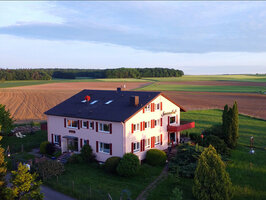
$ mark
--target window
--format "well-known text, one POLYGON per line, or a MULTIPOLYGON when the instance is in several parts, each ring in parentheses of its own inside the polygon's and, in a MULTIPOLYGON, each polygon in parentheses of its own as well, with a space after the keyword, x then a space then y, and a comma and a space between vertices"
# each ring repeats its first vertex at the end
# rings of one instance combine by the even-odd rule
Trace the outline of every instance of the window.
POLYGON ((159 126, 160 124, 160 119, 156 119, 158 120, 155 120, 155 126, 159 126))
POLYGON ((110 125, 109 124, 99 123, 99 131, 104 132, 108 132, 109 134, 110 130, 110 125))
POLYGON ((87 128, 87 121, 82 121, 82 128, 87 128))
POLYGON ((54 135, 54 144, 60 144, 60 135, 54 135))
POLYGON ((171 117, 170 118, 170 124, 175 123, 175 116, 171 117))
POLYGON ((67 120, 67 124, 68 128, 77 128, 78 126, 78 121, 76 120, 67 120))
POLYGON ((145 148, 150 148, 150 139, 145 139, 145 148))
POLYGON ((108 101, 104 104, 108 104, 107 105, 111 103, 113 100, 110 100, 108 101))
POLYGON ((92 105, 98 102, 98 100, 95 100, 90 103, 92 105))
POLYGON ((160 136, 156 136, 155 139, 155 145, 161 144, 160 143, 160 136))
POLYGON ((104 143, 100 143, 99 151, 101 152, 110 154, 110 144, 104 143))
POLYGON ((94 127, 94 122, 89 122, 89 129, 93 129, 94 127))
POLYGON ((149 105, 145 106, 145 111, 150 111, 151 109, 150 103, 149 105))
POLYGON ((138 152, 140 149, 140 143, 138 142, 134 142, 133 149, 134 152, 138 152))
POLYGON ((137 131, 139 131, 140 130, 140 126, 138 122, 137 127, 137 131))
POLYGON ((156 109, 159 110, 160 108, 160 103, 156 104, 156 109))
POLYGON ((136 131, 136 124, 133 124, 133 130, 136 131))
POLYGON ((149 127, 148 126, 147 122, 145 122, 145 128, 149 127))

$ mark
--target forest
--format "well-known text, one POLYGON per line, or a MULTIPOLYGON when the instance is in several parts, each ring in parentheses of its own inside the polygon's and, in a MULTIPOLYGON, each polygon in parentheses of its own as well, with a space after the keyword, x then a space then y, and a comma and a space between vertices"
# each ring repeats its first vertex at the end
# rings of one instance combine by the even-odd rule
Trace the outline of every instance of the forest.
POLYGON ((182 70, 166 68, 127 68, 105 69, 62 69, 56 68, 54 69, 50 68, 46 69, 42 68, 38 69, 0 69, 0 80, 4 81, 15 80, 50 80, 55 78, 62 79, 75 79, 80 77, 93 78, 132 78, 155 77, 180 77, 185 74, 182 70))

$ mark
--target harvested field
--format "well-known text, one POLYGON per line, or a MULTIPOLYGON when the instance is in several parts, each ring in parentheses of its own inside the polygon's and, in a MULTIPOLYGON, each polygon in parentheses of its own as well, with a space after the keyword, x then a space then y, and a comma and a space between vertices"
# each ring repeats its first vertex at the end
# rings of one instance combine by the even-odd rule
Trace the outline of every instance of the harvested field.
POLYGON ((180 91, 182 92, 172 91, 164 91, 163 93, 169 97, 174 100, 188 110, 211 109, 223 109, 225 104, 232 105, 234 101, 237 101, 238 107, 240 113, 260 118, 266 119, 266 95, 259 94, 237 93, 229 93, 207 92, 186 92, 180 91))
POLYGON ((161 85, 168 85, 172 84, 177 85, 203 85, 220 86, 259 86, 266 87, 266 82, 248 82, 230 81, 181 81, 177 82, 160 82, 156 84, 161 85))
MULTIPOLYGON (((93 89, 110 90, 114 90, 118 87, 120 87, 125 83, 113 82, 77 82, 73 83, 55 83, 49 84, 37 85, 18 87, 10 89, 0 89, 0 104, 3 104, 7 106, 15 120, 23 122, 31 120, 44 120, 46 119, 43 113, 54 106, 70 97, 80 91, 84 89, 93 89)), ((140 82, 142 83, 135 83, 131 82, 126 84, 127 91, 128 90, 144 86, 148 83, 140 82)))

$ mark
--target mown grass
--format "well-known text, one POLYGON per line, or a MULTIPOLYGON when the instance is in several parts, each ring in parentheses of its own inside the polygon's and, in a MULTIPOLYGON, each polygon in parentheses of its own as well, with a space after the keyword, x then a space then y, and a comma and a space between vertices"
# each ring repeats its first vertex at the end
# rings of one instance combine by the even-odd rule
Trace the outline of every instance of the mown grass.
POLYGON ((41 142, 46 141, 47 141, 47 132, 45 131, 38 131, 32 134, 27 134, 26 137, 22 138, 18 138, 15 136, 1 136, 3 137, 1 141, 0 142, 3 148, 6 149, 8 145, 9 146, 11 153, 11 154, 22 151, 21 150, 23 144, 23 147, 24 151, 30 151, 34 148, 35 148, 39 147, 41 142))
POLYGON ((234 81, 261 82, 266 82, 266 75, 185 75, 181 77, 160 77, 142 78, 148 81, 163 82, 168 81, 172 82, 170 81, 234 81))
MULTIPOLYGON (((235 195, 233 199, 238 200, 247 199, 245 200, 256 199, 260 200, 262 199, 266 199, 266 144, 266 121, 259 119, 243 115, 239 115, 239 136, 238 145, 236 149, 232 151, 232 154, 230 160, 227 164, 227 171, 229 172, 235 191, 235 195), (250 137, 254 135, 255 154, 253 155, 249 154, 250 137)), ((186 131, 189 133, 193 132, 200 134, 204 129, 209 127, 222 121, 222 110, 199 110, 197 111, 190 111, 181 114, 181 120, 195 121, 196 127, 193 129, 186 131)), ((166 181, 160 184, 153 190, 148 199, 169 199, 170 195, 167 198, 164 194, 170 194, 175 186, 166 181), (164 192, 161 191, 163 187, 164 192)), ((180 187, 183 191, 184 195, 184 199, 192 199, 191 193, 193 180, 191 179, 182 179, 180 187)))
POLYGON ((139 88, 139 90, 158 91, 184 91, 199 92, 197 91, 204 92, 229 92, 252 93, 262 93, 266 91, 266 87, 258 86, 230 86, 210 85, 181 85, 169 84, 165 84, 161 85, 161 84, 154 83, 145 87, 139 88))
POLYGON ((46 185, 66 194, 74 197, 78 199, 107 199, 107 194, 109 193, 113 199, 120 199, 121 192, 125 189, 132 199, 135 199, 144 188, 153 180, 159 175, 162 170, 162 167, 154 167, 144 164, 142 165, 139 173, 137 176, 128 178, 126 177, 122 177, 105 172, 103 168, 98 166, 97 164, 66 164, 64 174, 59 177, 57 183, 57 179, 55 178, 50 179, 45 182, 46 185))

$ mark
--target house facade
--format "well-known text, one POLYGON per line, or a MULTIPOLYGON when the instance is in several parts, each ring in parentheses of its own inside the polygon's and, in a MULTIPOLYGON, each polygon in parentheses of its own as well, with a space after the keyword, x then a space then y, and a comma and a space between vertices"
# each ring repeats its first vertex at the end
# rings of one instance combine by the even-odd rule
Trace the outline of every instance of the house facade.
POLYGON ((180 131, 194 127, 194 122, 182 122, 180 119, 180 112, 185 110, 162 93, 158 92, 121 91, 119 87, 116 91, 84 90, 46 112, 47 120, 48 140, 60 147, 62 152, 66 152, 70 150, 79 152, 84 144, 89 144, 92 148, 97 160, 103 162, 111 156, 117 156, 121 157, 126 153, 131 152, 138 156, 140 160, 145 159, 147 150, 155 148, 162 150, 167 149, 169 143, 178 144, 180 140, 180 131))

